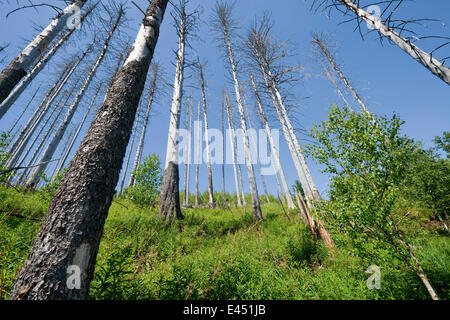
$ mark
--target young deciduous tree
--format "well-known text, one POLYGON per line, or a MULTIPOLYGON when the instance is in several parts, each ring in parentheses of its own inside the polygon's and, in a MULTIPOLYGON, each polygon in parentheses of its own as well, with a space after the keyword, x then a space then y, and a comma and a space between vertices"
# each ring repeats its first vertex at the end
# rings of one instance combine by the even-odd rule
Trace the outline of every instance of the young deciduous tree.
POLYGON ((415 255, 414 250, 401 228, 401 224, 408 213, 404 216, 399 216, 393 210, 401 184, 405 177, 408 168, 411 164, 416 146, 412 140, 400 134, 401 122, 395 115, 390 119, 377 115, 375 125, 372 116, 365 113, 357 113, 336 106, 332 107, 327 120, 311 129, 311 135, 315 140, 316 144, 307 146, 308 152, 321 164, 325 167, 324 171, 331 174, 330 195, 332 200, 322 203, 321 214, 327 216, 327 224, 333 224, 352 239, 364 253, 369 242, 379 248, 390 249, 394 255, 404 262, 420 277, 433 299, 438 299, 415 255))
POLYGON ((152 0, 147 9, 137 36, 125 62, 107 90, 105 99, 62 180, 60 185, 55 193, 43 222, 30 250, 30 254, 18 274, 10 295, 10 299, 86 299, 93 275, 100 239, 107 214, 113 198, 123 160, 147 74, 158 38, 161 25, 168 0, 152 0), (75 273, 79 275, 78 279, 69 277, 75 273))

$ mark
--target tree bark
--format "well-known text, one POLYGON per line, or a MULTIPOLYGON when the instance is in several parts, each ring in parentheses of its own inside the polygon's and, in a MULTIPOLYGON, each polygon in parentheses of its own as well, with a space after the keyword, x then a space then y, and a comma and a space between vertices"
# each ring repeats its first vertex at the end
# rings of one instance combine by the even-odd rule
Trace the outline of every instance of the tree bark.
MULTIPOLYGON (((27 75, 27 71, 41 54, 66 25, 68 19, 77 8, 81 9, 88 0, 74 0, 60 13, 55 18, 13 61, 0 73, 0 104, 5 100, 16 85, 23 77, 27 75)), ((2 118, 2 114, 0 114, 0 119, 2 118)))
POLYGON ((164 0, 153 0, 147 10, 137 37, 123 66, 108 90, 104 102, 63 178, 59 187, 55 194, 26 261, 18 274, 9 299, 87 299, 90 283, 92 279, 100 240, 105 222, 113 197, 123 159, 147 73, 159 34, 159 30, 168 1, 164 0), (70 270, 78 270, 80 275, 79 289, 74 287, 70 277, 77 275, 70 270))

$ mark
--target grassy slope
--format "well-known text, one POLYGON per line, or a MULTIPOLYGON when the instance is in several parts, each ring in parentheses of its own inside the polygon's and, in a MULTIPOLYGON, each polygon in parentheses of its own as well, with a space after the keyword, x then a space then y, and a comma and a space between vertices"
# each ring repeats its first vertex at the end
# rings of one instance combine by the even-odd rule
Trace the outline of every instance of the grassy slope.
MULTIPOLYGON (((265 205, 262 212, 268 221, 261 223, 254 223, 249 209, 216 210, 204 209, 184 210, 185 220, 167 224, 157 218, 155 210, 141 209, 121 198, 112 204, 97 259, 97 265, 90 295, 94 299, 428 299, 428 295, 418 278, 409 272, 391 266, 388 262, 379 264, 382 274, 381 290, 370 290, 365 286, 368 275, 364 272, 370 263, 357 257, 344 237, 336 231, 331 232, 339 247, 338 252, 329 257, 321 245, 312 241, 307 230, 294 212, 289 221, 278 205, 265 205)), ((0 298, 6 299, 16 273, 27 256, 29 248, 39 227, 39 221, 8 216, 4 211, 0 216, 0 298)), ((422 228, 420 232, 415 232, 414 244, 418 249, 417 254, 426 272, 441 298, 446 299, 450 298, 450 243, 449 238, 435 231, 422 228)), ((30 217, 38 218, 44 215, 49 200, 38 193, 26 194, 0 187, 0 210, 17 213, 30 217)))

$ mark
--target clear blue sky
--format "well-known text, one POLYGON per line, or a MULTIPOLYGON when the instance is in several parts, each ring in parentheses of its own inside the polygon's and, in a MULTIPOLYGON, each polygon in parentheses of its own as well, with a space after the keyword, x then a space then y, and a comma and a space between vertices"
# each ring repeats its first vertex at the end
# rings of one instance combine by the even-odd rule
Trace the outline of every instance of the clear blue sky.
MULTIPOLYGON (((342 68, 373 113, 390 115, 395 111, 405 122, 404 133, 417 140, 421 140, 427 148, 431 146, 433 137, 450 130, 450 88, 398 48, 386 42, 382 45, 375 38, 374 34, 367 36, 364 42, 354 30, 354 24, 338 24, 344 19, 335 11, 328 19, 324 14, 311 12, 309 8, 310 0, 306 3, 302 0, 241 0, 236 2, 236 13, 243 28, 247 27, 255 15, 260 15, 265 11, 270 11, 275 24, 274 34, 281 40, 289 40, 296 45, 298 54, 291 62, 301 63, 307 76, 291 91, 299 100, 300 106, 296 112, 297 122, 306 128, 325 119, 327 109, 332 103, 341 102, 334 89, 328 81, 320 75, 321 70, 311 53, 311 34, 315 31, 331 32, 339 46, 336 57, 342 68)), ((220 128, 221 91, 225 84, 232 88, 226 77, 225 63, 209 29, 208 23, 215 1, 192 0, 192 7, 201 4, 204 11, 198 35, 202 41, 192 41, 195 53, 208 62, 206 76, 208 80, 208 102, 210 127, 220 128)), ((0 44, 11 43, 6 52, 8 56, 1 68, 15 56, 36 33, 32 28, 36 25, 46 26, 55 12, 42 6, 38 11, 27 9, 5 18, 6 12, 16 7, 16 0, 0 6, 0 44)), ((165 160, 171 93, 155 105, 147 133, 144 151, 144 155, 154 152, 160 154, 161 159, 165 160)), ((434 17, 450 25, 450 0, 417 0, 403 4, 399 16, 406 18, 434 17)), ((171 63, 174 59, 173 51, 177 46, 177 39, 170 16, 167 11, 154 57, 165 66, 168 81, 172 83, 175 69, 171 63)), ((26 102, 40 83, 51 82, 54 77, 54 66, 49 66, 35 80, 33 84, 0 122, 0 131, 6 131, 21 111, 20 105, 26 102)), ((296 179, 296 173, 286 143, 281 139, 280 157, 290 186, 296 179)), ((128 26, 123 32, 134 38, 137 32, 142 15, 128 0, 127 4, 128 26)), ((320 173, 318 167, 309 159, 312 174, 322 194, 326 196, 328 177, 320 173)), ((429 24, 427 28, 420 29, 423 36, 435 34, 450 36, 449 29, 439 24, 429 24)), ((222 187, 221 166, 213 166, 215 191, 220 191, 222 187)), ((232 165, 226 165, 226 191, 234 191, 232 165)), ((206 166, 201 166, 200 187, 202 191, 207 190, 206 166)), ((275 178, 270 176, 265 178, 271 193, 276 194, 275 178)), ((78 121, 85 110, 88 98, 73 120, 78 121)), ((55 60, 60 59, 63 54, 72 51, 73 45, 59 53, 55 60)), ((198 98, 198 91, 188 88, 184 91, 188 96, 191 92, 198 98)), ((422 46, 426 51, 433 48, 431 43, 423 42, 422 46)), ((450 49, 444 49, 440 57, 449 56, 450 49)), ((298 137, 303 145, 307 137, 299 133, 298 137)), ((136 0, 143 9, 146 5, 146 0, 136 0)), ((184 165, 180 170, 180 178, 184 173, 184 165)), ((259 193, 263 192, 261 184, 258 184, 259 193)), ((29 110, 25 118, 30 116, 33 110, 29 110)), ((62 1, 49 1, 56 4, 62 1)), ((249 105, 254 105, 250 98, 249 105)), ((195 187, 192 181, 191 190, 195 187)), ((96 102, 101 103, 103 97, 96 102)))

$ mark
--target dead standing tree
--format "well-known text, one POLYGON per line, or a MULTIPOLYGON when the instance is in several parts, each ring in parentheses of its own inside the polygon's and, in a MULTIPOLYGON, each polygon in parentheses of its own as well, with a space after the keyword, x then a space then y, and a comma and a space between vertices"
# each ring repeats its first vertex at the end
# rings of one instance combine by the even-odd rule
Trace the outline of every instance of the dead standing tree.
POLYGON ((64 135, 64 134, 74 115, 83 97, 107 52, 109 47, 112 36, 119 26, 124 15, 123 7, 120 5, 116 12, 110 12, 111 21, 114 21, 111 27, 98 57, 89 71, 88 74, 66 113, 62 122, 56 131, 47 147, 40 158, 39 163, 46 163, 35 168, 28 179, 25 186, 28 188, 32 188, 36 186, 40 179, 41 174, 45 171, 48 162, 52 157, 64 135), (113 18, 114 14, 116 18, 113 18))
POLYGON ((84 6, 87 0, 73 0, 63 11, 59 13, 47 27, 16 57, 8 65, 0 74, 0 103, 2 103, 8 96, 13 89, 23 77, 27 75, 27 70, 33 65, 40 55, 48 46, 57 35, 69 25, 73 28, 77 26, 69 24, 69 19, 84 6))
POLYGON ((123 66, 108 88, 104 101, 63 178, 61 183, 52 200, 43 222, 31 248, 30 253, 18 274, 9 299, 86 299, 93 275, 100 239, 107 214, 112 201, 119 174, 145 80, 158 38, 161 25, 168 0, 152 0, 146 12, 136 39, 123 66), (79 290, 72 285, 68 286, 68 270, 73 273, 76 268, 80 275, 79 290))
POLYGON ((238 77, 237 67, 235 59, 235 55, 232 42, 237 24, 233 18, 233 4, 222 2, 217 2, 214 10, 214 14, 212 18, 212 25, 222 46, 225 50, 229 62, 234 84, 235 92, 243 135, 243 140, 246 163, 252 201, 253 215, 256 220, 264 220, 261 209, 252 162, 251 153, 247 131, 247 126, 245 120, 245 115, 240 93, 240 89, 238 77))
POLYGON ((189 1, 187 0, 180 0, 179 7, 174 7, 174 13, 172 14, 179 39, 178 44, 178 49, 176 53, 177 62, 173 89, 172 104, 170 112, 170 117, 165 165, 160 194, 160 213, 166 220, 173 219, 182 219, 183 217, 180 206, 179 187, 178 147, 179 132, 181 112, 181 105, 183 93, 183 79, 185 64, 185 49, 188 35, 196 27, 198 12, 186 13, 186 7, 189 1))
POLYGON ((450 37, 440 36, 420 36, 410 27, 413 25, 420 25, 425 21, 434 21, 434 19, 398 19, 394 18, 394 14, 398 12, 401 4, 405 2, 404 0, 390 0, 386 1, 369 3, 363 6, 360 1, 350 0, 312 0, 312 8, 316 7, 316 11, 321 8, 325 11, 329 11, 334 8, 345 16, 352 16, 354 17, 344 22, 356 21, 358 30, 363 38, 361 23, 366 22, 370 28, 369 32, 374 31, 378 32, 380 39, 386 38, 446 83, 450 86, 450 69, 443 64, 449 57, 439 60, 433 57, 437 51, 450 44, 450 37), (440 44, 428 53, 418 47, 415 43, 424 39, 438 39, 446 42, 440 44), (379 16, 370 13, 364 9, 368 8, 372 5, 385 5, 379 16))

